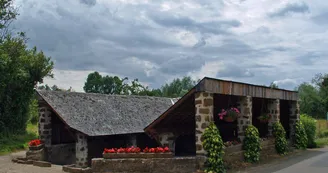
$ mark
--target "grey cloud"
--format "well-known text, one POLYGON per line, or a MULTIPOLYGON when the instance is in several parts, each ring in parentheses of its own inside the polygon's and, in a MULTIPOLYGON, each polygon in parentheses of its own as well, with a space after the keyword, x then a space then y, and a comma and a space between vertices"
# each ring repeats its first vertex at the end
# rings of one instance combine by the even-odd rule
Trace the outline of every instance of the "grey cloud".
POLYGON ((184 16, 179 16, 166 13, 156 12, 150 12, 152 13, 148 13, 148 17, 153 21, 158 24, 165 27, 177 27, 182 28, 193 31, 197 31, 202 33, 219 34, 231 34, 226 30, 229 28, 234 27, 238 27, 242 24, 239 21, 235 20, 228 20, 205 22, 199 22, 195 21, 188 17, 184 16))
POLYGON ((305 13, 310 11, 310 9, 308 5, 304 2, 300 3, 290 3, 288 4, 284 7, 280 9, 279 9, 276 11, 269 13, 269 16, 272 17, 280 17, 288 15, 286 14, 295 13, 305 13))
POLYGON ((95 0, 80 0, 80 2, 89 6, 93 6, 96 5, 97 1, 95 0))
POLYGON ((204 37, 203 37, 192 47, 196 49, 196 48, 201 47, 206 45, 206 41, 204 37))
POLYGON ((240 66, 232 64, 225 64, 225 70, 221 71, 217 74, 217 77, 239 78, 246 77, 253 77, 255 76, 253 72, 250 70, 240 66))
MULTIPOLYGON (((182 76, 194 71, 198 71, 207 62, 222 60, 226 65, 225 70, 219 73, 217 77, 248 78, 250 83, 255 77, 261 81, 266 80, 266 75, 260 75, 263 69, 275 69, 275 66, 256 65, 252 66, 257 60, 268 55, 274 51, 288 51, 281 47, 271 47, 265 50, 258 50, 244 39, 228 30, 235 27, 240 27, 241 23, 237 20, 226 19, 218 14, 224 7, 223 3, 218 1, 193 1, 203 7, 200 14, 216 19, 216 21, 205 22, 198 20, 192 9, 186 12, 182 8, 177 17, 174 12, 159 12, 160 1, 151 1, 141 4, 120 4, 116 1, 109 5, 100 4, 101 2, 83 0, 79 1, 64 1, 58 0, 56 6, 41 3, 34 6, 35 10, 30 11, 30 5, 35 4, 30 0, 26 0, 23 10, 15 23, 16 26, 26 32, 29 39, 29 46, 36 46, 43 51, 55 61, 55 68, 62 70, 94 70, 126 76, 130 78, 138 78, 140 81, 150 83, 152 87, 159 87, 165 80, 174 76, 182 76), (163 36, 169 30, 176 30, 176 28, 186 29, 200 39, 193 47, 184 46, 179 38, 163 36), (135 57, 145 64, 133 62, 130 57, 135 57), (146 73, 144 69, 152 71, 150 75, 146 73), (154 69, 146 65, 155 65, 154 69), (218 37, 221 42, 214 42, 218 37), (88 15, 85 15, 85 10, 88 10, 88 15), (214 3, 219 4, 215 7, 214 3)), ((269 33, 275 31, 263 26, 256 31, 264 36, 269 33)), ((257 37, 255 33, 251 38, 257 37)))
POLYGON ((312 17, 311 20, 317 24, 320 25, 324 25, 328 24, 328 12, 324 12, 326 13, 322 13, 318 15, 312 17))
POLYGON ((239 55, 249 55, 253 53, 254 53, 255 50, 249 45, 242 41, 235 39, 224 39, 222 45, 215 46, 211 45, 208 45, 204 47, 199 48, 199 50, 202 50, 205 54, 209 54, 219 56, 225 56, 229 54, 231 58, 232 57, 239 55))
POLYGON ((313 65, 314 61, 319 59, 324 56, 321 52, 307 52, 307 53, 301 56, 296 57, 296 62, 301 65, 305 65, 309 66, 313 65))

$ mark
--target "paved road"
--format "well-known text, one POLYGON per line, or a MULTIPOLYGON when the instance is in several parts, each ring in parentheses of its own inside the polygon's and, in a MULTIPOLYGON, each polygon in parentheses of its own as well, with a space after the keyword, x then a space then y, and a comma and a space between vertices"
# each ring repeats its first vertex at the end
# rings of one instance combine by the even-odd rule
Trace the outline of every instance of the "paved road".
POLYGON ((256 172, 265 173, 328 173, 328 148, 324 148, 320 149, 313 149, 303 152, 294 155, 290 157, 283 158, 279 160, 266 164, 251 168, 248 169, 243 171, 239 171, 239 173, 258 173, 256 172))

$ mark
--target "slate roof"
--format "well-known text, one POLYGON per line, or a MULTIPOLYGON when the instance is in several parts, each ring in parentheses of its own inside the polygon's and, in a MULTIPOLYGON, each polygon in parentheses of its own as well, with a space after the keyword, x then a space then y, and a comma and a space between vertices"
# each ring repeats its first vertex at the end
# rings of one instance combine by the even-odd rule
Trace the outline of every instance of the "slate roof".
POLYGON ((69 92, 61 91, 38 91, 37 92, 45 102, 46 101, 68 126, 87 135, 92 136, 112 135, 119 134, 139 133, 144 132, 144 128, 151 123, 175 103, 178 99, 165 98, 161 97, 135 96, 115 95, 111 95, 88 93, 69 92))

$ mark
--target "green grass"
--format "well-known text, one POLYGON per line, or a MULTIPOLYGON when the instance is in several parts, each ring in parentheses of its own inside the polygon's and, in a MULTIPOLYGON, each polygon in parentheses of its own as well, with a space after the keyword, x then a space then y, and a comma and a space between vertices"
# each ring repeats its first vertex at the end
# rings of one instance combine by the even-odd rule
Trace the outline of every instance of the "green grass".
POLYGON ((319 138, 315 140, 315 141, 317 145, 317 147, 321 148, 327 146, 328 146, 328 137, 324 137, 326 138, 319 138))
POLYGON ((9 153, 26 149, 28 147, 28 143, 30 140, 37 139, 38 137, 37 128, 38 130, 37 125, 28 124, 27 127, 26 132, 25 134, 13 135, 2 137, 0 139, 0 155, 4 155, 9 153))

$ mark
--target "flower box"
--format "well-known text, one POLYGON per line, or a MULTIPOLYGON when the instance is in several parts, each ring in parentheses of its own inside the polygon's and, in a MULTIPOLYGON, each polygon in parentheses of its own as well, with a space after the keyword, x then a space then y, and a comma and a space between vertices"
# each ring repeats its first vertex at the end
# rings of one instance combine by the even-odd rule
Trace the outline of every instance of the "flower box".
POLYGON ((106 159, 115 159, 132 158, 171 158, 173 157, 173 153, 171 152, 168 152, 164 153, 103 153, 103 158, 106 159))
POLYGON ((29 146, 29 150, 35 151, 38 150, 42 149, 44 146, 44 144, 38 144, 40 145, 33 146, 29 146))

